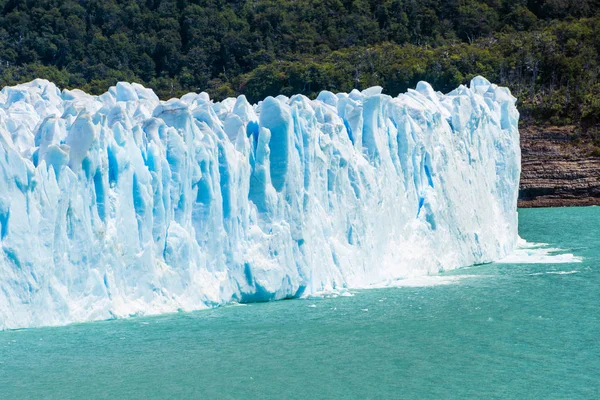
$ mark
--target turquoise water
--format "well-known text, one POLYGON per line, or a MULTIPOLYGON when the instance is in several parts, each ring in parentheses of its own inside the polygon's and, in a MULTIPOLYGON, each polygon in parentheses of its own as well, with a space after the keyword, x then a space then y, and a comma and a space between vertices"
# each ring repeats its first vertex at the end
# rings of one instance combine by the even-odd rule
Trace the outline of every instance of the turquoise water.
POLYGON ((582 263, 540 264, 492 264, 462 269, 441 275, 440 285, 356 291, 353 297, 299 300, 226 307, 208 311, 38 329, 0 332, 0 399, 169 399, 173 398, 232 399, 315 399, 483 398, 586 399, 600 398, 600 208, 520 210, 520 233, 528 242, 542 242, 584 258, 582 263))

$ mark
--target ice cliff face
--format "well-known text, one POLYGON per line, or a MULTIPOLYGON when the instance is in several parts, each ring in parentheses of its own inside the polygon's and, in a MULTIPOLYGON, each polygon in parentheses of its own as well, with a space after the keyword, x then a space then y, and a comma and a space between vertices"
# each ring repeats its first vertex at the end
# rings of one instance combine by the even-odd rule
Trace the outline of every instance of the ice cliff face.
POLYGON ((315 101, 302 96, 268 98, 254 106, 242 96, 214 104, 204 92, 161 103, 152 91, 135 84, 120 83, 101 96, 92 96, 77 90, 60 90, 42 79, 0 91, 0 329, 58 324, 139 314, 198 309, 233 301, 245 302, 271 300, 368 285, 498 259, 510 252, 518 239, 516 205, 520 166, 520 155, 515 100, 507 90, 476 77, 467 88, 463 86, 446 95, 434 92, 426 82, 394 98, 382 94, 379 87, 337 95, 323 91, 315 101))

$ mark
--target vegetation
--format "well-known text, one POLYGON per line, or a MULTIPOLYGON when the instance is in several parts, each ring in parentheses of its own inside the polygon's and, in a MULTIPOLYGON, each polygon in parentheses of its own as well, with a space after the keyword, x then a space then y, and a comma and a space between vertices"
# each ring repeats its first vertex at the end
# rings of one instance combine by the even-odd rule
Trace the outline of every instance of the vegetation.
POLYGON ((600 122, 600 0, 160 0, 0 0, 0 78, 4 86, 43 76, 63 87, 76 87, 99 94, 119 80, 136 81, 153 88, 163 99, 189 92, 207 90, 216 99, 243 93, 254 102, 268 95, 301 93, 314 97, 320 90, 344 91, 376 85, 393 95, 415 86, 419 80, 427 80, 438 90, 447 91, 479 74, 510 89, 518 97, 524 123, 576 124, 581 132, 594 131, 600 122))

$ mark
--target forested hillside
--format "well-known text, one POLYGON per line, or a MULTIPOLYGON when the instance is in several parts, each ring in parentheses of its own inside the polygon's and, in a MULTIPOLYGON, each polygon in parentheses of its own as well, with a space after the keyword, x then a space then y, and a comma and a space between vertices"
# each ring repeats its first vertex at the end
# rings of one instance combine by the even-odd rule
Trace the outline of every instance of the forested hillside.
POLYGON ((447 91, 479 74, 510 88, 520 101, 519 105, 525 124, 575 125, 581 138, 600 146, 600 137, 591 133, 600 121, 600 0, 200 0, 0 0, 0 75, 3 86, 40 77, 50 79, 60 86, 100 93, 119 80, 136 81, 153 88, 164 99, 191 91, 207 91, 216 99, 243 93, 253 102, 268 95, 301 93, 314 97, 320 90, 344 91, 376 85, 393 95, 412 87, 420 80, 428 80, 437 90, 447 91))

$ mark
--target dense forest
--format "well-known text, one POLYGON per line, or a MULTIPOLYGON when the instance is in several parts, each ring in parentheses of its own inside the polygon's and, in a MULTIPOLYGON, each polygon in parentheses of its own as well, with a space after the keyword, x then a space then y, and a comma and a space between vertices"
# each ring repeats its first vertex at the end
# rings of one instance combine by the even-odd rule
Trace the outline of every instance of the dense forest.
POLYGON ((600 116, 600 0, 182 0, 0 0, 0 77, 4 86, 41 77, 54 81, 59 87, 80 88, 98 95, 120 80, 136 81, 153 88, 162 98, 178 96, 190 91, 207 91, 215 100, 242 93, 254 102, 268 95, 302 93, 313 98, 320 90, 344 91, 378 85, 393 96, 414 86, 420 80, 428 80, 437 90, 448 91, 480 74, 492 81, 509 87, 517 97, 524 124, 576 125, 580 136, 600 147, 600 137, 597 133, 600 116))

